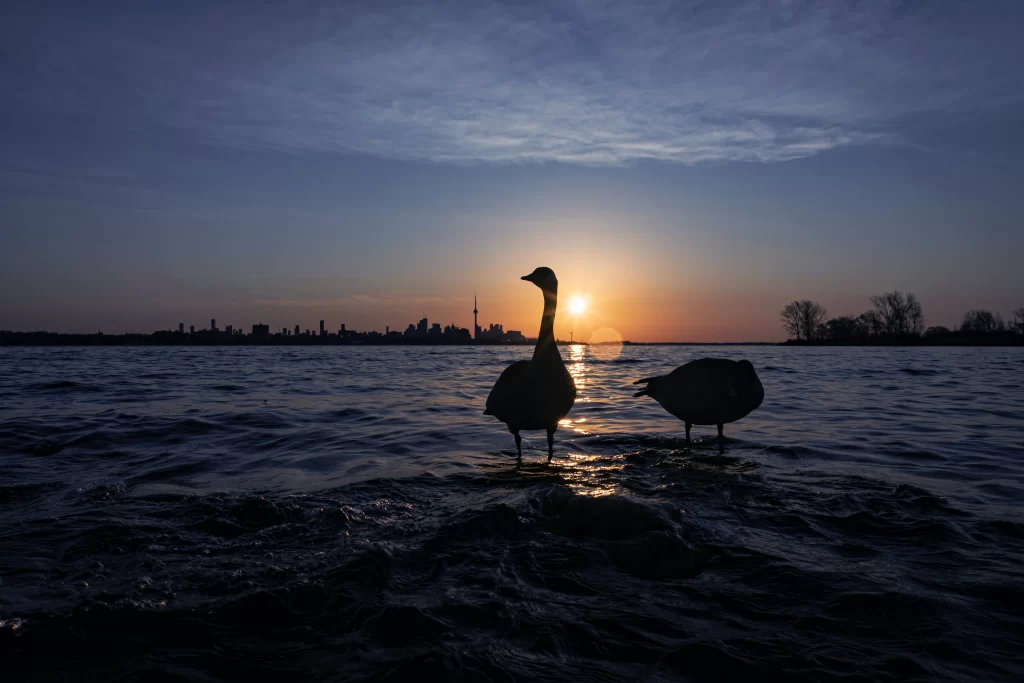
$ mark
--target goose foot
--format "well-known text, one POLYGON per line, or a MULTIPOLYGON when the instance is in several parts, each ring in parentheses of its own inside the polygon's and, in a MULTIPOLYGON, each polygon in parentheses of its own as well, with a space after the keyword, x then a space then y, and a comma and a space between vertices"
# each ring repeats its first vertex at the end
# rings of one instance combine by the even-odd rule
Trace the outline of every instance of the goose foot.
POLYGON ((547 428, 548 455, 549 463, 553 455, 553 436, 558 426, 552 426, 547 428))
POLYGON ((691 442, 691 438, 690 434, 692 425, 690 422, 686 422, 685 425, 686 443, 689 445, 691 442))
POLYGON ((522 456, 522 452, 521 443, 522 441, 521 436, 518 431, 513 433, 514 434, 515 442, 517 450, 517 459, 521 460, 522 456))

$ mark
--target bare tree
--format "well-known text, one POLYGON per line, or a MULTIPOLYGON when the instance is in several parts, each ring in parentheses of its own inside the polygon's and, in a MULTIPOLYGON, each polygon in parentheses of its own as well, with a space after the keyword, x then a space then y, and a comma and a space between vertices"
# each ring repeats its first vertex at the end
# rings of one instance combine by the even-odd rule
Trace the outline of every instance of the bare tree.
POLYGON ((882 320, 874 310, 870 310, 859 316, 858 320, 863 324, 868 336, 878 336, 882 334, 884 326, 882 320))
POLYGON ((960 329, 963 332, 983 333, 1000 332, 1005 331, 1006 327, 1001 315, 984 309, 967 311, 964 316, 960 329))
POLYGON ((781 312, 781 319, 786 330, 797 339, 811 340, 815 338, 819 329, 824 323, 827 317, 827 310, 819 304, 809 300, 792 301, 781 312))
POLYGON ((855 318, 848 316, 842 316, 830 320, 825 324, 825 330, 829 339, 839 341, 861 339, 868 336, 868 328, 862 316, 855 318))
POLYGON ((871 301, 874 313, 881 322, 882 331, 889 335, 901 335, 920 334, 923 330, 923 316, 920 304, 912 293, 905 294, 897 290, 878 296, 872 296, 871 301))
POLYGON ((921 335, 924 330, 924 321, 922 308, 915 295, 911 293, 907 293, 906 297, 907 317, 908 326, 907 331, 908 334, 921 335))
POLYGON ((1014 327, 1017 332, 1024 334, 1024 308, 1021 308, 1014 311, 1014 327))

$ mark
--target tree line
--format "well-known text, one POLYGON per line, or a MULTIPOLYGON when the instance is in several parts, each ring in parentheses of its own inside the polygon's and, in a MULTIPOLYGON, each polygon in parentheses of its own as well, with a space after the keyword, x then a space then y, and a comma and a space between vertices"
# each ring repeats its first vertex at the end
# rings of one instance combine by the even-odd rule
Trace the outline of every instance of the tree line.
POLYGON ((913 342, 919 340, 958 342, 973 341, 983 337, 983 341, 1003 340, 1009 343, 1020 343, 1024 333, 1024 307, 1014 311, 1012 320, 1005 322, 1000 314, 983 309, 967 311, 959 327, 952 329, 940 326, 925 328, 921 304, 914 294, 896 290, 870 298, 871 308, 858 316, 843 316, 829 319, 827 310, 818 303, 810 300, 793 301, 783 308, 780 315, 784 328, 798 342, 839 342, 904 341, 913 342))

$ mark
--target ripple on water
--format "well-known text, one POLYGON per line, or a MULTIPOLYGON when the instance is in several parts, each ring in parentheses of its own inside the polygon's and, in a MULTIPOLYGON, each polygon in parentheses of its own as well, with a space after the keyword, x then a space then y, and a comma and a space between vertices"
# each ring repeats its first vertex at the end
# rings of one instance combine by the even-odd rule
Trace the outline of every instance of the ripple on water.
POLYGON ((137 679, 170 671, 185 680, 250 678, 377 680, 382 678, 723 680, 776 674, 789 680, 1015 680, 1019 677, 1022 521, 1024 398, 1005 378, 1022 360, 1017 350, 847 349, 625 347, 615 360, 588 357, 585 347, 567 348, 582 389, 548 466, 543 433, 527 433, 526 457, 518 464, 503 426, 478 414, 495 377, 509 362, 529 356, 529 348, 0 349, 0 540, 5 552, 0 584, 0 641, 10 670, 35 670, 40 679, 137 679), (670 368, 702 355, 752 359, 766 387, 763 408, 728 428, 723 453, 709 428, 687 445, 680 424, 654 403, 631 398, 637 367, 670 368))

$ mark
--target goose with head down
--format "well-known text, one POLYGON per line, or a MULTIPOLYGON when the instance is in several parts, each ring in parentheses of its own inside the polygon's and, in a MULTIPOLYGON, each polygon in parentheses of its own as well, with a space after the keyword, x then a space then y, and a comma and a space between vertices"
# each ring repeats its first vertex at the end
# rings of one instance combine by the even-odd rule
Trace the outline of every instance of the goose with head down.
POLYGON ((576 389, 574 382, 563 361, 555 341, 553 327, 557 304, 558 279, 550 268, 539 267, 530 274, 521 278, 538 286, 544 294, 544 308, 537 343, 531 360, 517 361, 503 371, 487 398, 485 415, 492 415, 505 424, 515 438, 518 456, 522 456, 520 430, 546 430, 547 434, 549 461, 553 454, 553 436, 560 420, 568 414, 575 401, 576 389))
POLYGON ((719 441, 724 441, 723 425, 741 419, 761 405, 764 397, 764 389, 752 364, 747 360, 736 361, 712 358, 703 358, 686 363, 668 374, 639 380, 633 384, 647 384, 633 396, 650 396, 671 414, 684 422, 688 443, 692 425, 717 425, 719 441))

